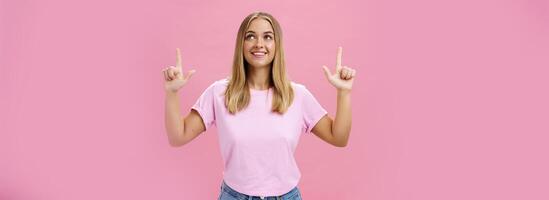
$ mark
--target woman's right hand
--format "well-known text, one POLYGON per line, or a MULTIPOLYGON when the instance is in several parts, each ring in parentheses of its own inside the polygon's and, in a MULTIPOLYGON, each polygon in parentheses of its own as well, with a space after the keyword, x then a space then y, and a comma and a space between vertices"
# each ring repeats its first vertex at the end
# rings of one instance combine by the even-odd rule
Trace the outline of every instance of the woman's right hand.
POLYGON ((189 70, 185 76, 183 73, 181 61, 180 49, 176 48, 177 57, 176 58, 176 66, 170 66, 162 70, 165 80, 165 84, 164 82, 166 92, 171 92, 175 93, 181 88, 185 85, 190 78, 195 72, 195 70, 189 70))

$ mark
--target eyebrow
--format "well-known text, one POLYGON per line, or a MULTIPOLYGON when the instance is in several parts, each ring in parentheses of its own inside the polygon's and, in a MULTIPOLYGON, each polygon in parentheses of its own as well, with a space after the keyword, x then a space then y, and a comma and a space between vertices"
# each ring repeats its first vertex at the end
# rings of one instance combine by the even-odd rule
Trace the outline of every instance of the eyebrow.
MULTIPOLYGON (((266 34, 270 34, 268 33, 273 34, 275 34, 271 31, 267 31, 263 33, 266 34)), ((253 31, 247 31, 246 34, 249 33, 254 33, 255 35, 255 32, 253 31)))

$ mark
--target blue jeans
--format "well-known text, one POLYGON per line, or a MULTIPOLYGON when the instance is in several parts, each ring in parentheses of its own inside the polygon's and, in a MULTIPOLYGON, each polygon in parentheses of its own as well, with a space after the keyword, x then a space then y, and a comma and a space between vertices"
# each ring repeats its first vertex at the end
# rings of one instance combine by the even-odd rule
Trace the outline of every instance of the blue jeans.
POLYGON ((270 196, 266 197, 252 196, 240 193, 231 188, 223 182, 221 186, 221 191, 218 200, 302 200, 300 192, 298 188, 296 187, 289 192, 280 196, 270 196))

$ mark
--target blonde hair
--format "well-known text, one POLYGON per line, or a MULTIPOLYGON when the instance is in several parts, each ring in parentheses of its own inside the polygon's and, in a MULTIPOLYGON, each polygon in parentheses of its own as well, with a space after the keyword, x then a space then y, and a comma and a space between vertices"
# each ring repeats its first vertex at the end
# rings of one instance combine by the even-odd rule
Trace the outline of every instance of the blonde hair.
POLYGON ((274 31, 275 49, 275 53, 274 58, 271 64, 271 74, 269 82, 270 86, 273 86, 273 94, 271 111, 282 114, 289 108, 294 98, 294 94, 291 83, 286 74, 285 63, 282 39, 282 33, 281 28, 278 22, 274 17, 267 13, 261 12, 254 12, 246 17, 241 24, 237 35, 233 63, 232 72, 225 94, 225 105, 230 113, 233 114, 247 107, 250 100, 250 91, 248 83, 249 79, 246 75, 248 66, 243 55, 243 46, 245 34, 251 22, 255 19, 264 19, 270 23, 274 31))

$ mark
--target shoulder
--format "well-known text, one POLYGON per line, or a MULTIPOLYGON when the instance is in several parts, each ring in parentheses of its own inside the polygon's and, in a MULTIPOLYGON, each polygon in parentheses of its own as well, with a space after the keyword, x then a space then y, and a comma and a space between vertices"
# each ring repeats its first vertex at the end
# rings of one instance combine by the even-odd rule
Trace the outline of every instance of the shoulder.
POLYGON ((295 96, 303 96, 305 94, 310 93, 306 86, 300 83, 294 82, 292 80, 291 85, 294 91, 295 96))
POLYGON ((214 96, 219 96, 223 95, 228 85, 228 79, 223 78, 225 79, 220 79, 213 82, 203 91, 203 95, 214 96))
POLYGON ((224 89, 228 86, 229 80, 227 78, 223 78, 215 81, 208 86, 207 90, 215 90, 213 91, 226 90, 224 89))
POLYGON ((292 86, 294 91, 294 96, 297 100, 297 101, 302 103, 300 104, 308 104, 313 103, 317 101, 315 97, 311 91, 303 84, 292 82, 292 86))
POLYGON ((305 84, 304 86, 303 84, 292 81, 291 80, 291 85, 294 90, 295 91, 299 91, 299 92, 303 90, 306 90, 305 84))
POLYGON ((212 83, 212 86, 217 87, 222 87, 226 88, 227 87, 229 82, 229 78, 224 78, 217 80, 212 83))

